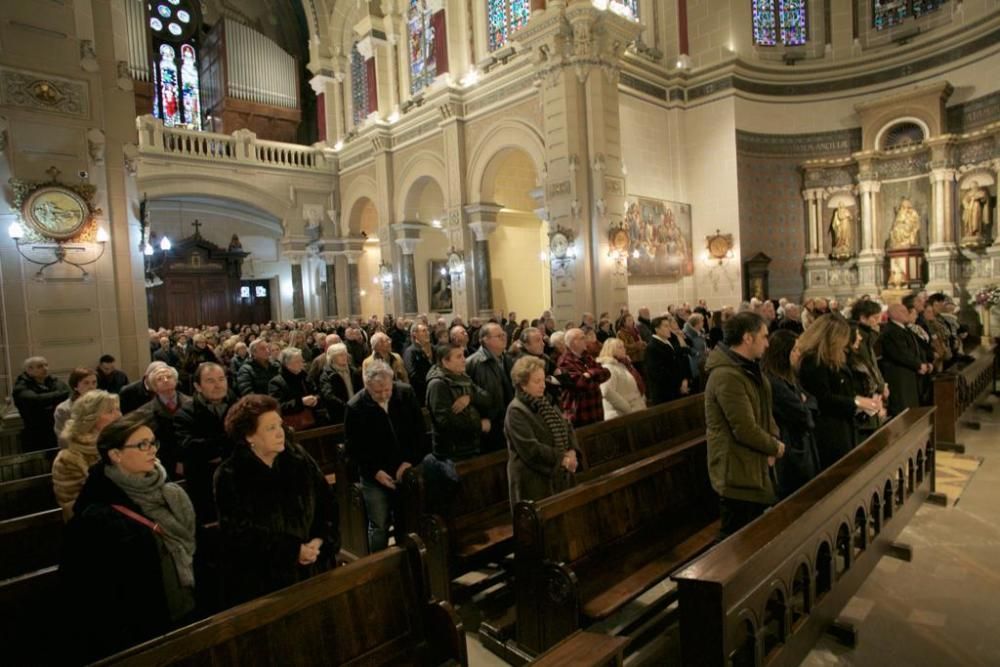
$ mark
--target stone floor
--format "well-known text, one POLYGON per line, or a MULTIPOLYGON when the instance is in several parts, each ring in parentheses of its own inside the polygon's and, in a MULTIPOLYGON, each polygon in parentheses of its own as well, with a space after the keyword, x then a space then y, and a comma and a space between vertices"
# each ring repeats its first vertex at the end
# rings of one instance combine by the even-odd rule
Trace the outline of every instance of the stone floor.
MULTIPOLYGON (((898 540, 914 547, 913 562, 907 563, 884 557, 844 610, 841 616, 858 624, 859 644, 850 650, 825 637, 801 664, 807 667, 858 666, 963 667, 1000 665, 1000 466, 1000 400, 990 398, 997 411, 975 413, 982 424, 981 431, 962 429, 959 440, 966 445, 966 455, 983 457, 983 464, 975 471, 957 501, 946 508, 930 505, 920 508, 898 540)), ((473 667, 503 666, 507 664, 482 647, 474 634, 468 634, 469 663, 473 667)))

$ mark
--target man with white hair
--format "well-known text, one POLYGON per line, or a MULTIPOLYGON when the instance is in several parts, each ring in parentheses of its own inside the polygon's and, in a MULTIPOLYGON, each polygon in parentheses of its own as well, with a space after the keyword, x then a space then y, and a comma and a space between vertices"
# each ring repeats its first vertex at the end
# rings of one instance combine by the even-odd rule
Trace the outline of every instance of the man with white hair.
POLYGON ((599 364, 587 351, 587 341, 584 332, 578 328, 572 328, 565 333, 566 351, 559 360, 558 367, 566 378, 563 386, 561 406, 564 416, 577 428, 604 420, 603 398, 600 386, 611 377, 610 371, 599 364))
POLYGON ((56 406, 69 398, 71 391, 66 383, 48 374, 48 362, 45 357, 35 356, 24 360, 23 373, 16 379, 12 397, 24 424, 22 435, 22 447, 24 451, 51 449, 58 445, 54 429, 54 415, 56 406))
POLYGON ((368 517, 369 550, 373 553, 388 547, 388 531, 396 514, 398 499, 396 490, 406 469, 418 462, 418 453, 424 450, 426 430, 422 413, 412 388, 407 384, 393 380, 393 370, 381 359, 371 359, 363 372, 364 388, 348 400, 344 421, 345 443, 350 456, 359 465, 363 497, 368 517))
POLYGON ((371 338, 372 353, 364 361, 361 368, 362 372, 374 361, 378 360, 387 364, 391 369, 395 375, 395 380, 409 384, 409 377, 402 359, 399 354, 392 351, 392 345, 390 337, 383 332, 376 332, 371 338))
POLYGON ((482 417, 490 420, 491 430, 482 436, 483 452, 502 450, 507 446, 503 431, 504 419, 508 405, 513 400, 514 390, 510 374, 512 361, 505 351, 507 347, 507 339, 501 325, 490 321, 480 329, 480 348, 466 360, 466 372, 473 382, 489 395, 489 407, 481 410, 482 417))
POLYGON ((242 365, 237 374, 237 393, 241 396, 252 394, 268 394, 268 386, 270 382, 280 371, 280 366, 276 361, 272 360, 270 346, 267 340, 263 338, 258 338, 249 345, 250 359, 242 365))
POLYGON ((169 366, 165 362, 159 361, 153 361, 147 367, 142 377, 124 387, 119 394, 120 400, 120 409, 123 415, 127 414, 145 405, 155 394, 149 382, 149 378, 152 373, 159 368, 169 366))

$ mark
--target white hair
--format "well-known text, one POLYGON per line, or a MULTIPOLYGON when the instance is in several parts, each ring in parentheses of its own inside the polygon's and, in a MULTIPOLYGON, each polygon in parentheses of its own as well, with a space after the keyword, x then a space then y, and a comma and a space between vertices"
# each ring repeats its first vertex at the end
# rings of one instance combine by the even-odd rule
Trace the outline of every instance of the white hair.
POLYGON ((368 364, 363 373, 364 377, 364 382, 366 386, 372 382, 380 378, 386 378, 391 382, 394 377, 394 373, 391 367, 381 360, 371 360, 368 364))

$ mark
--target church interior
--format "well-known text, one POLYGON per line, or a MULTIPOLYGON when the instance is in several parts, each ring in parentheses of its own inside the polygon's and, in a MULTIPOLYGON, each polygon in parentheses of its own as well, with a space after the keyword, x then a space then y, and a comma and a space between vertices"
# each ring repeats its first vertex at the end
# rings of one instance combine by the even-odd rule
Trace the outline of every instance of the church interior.
MULTIPOLYGON (((108 355, 131 380, 146 379, 162 336, 221 339, 252 325, 300 333, 373 337, 382 320, 449 334, 456 323, 484 340, 489 321, 501 325, 511 343, 527 325, 571 331, 635 317, 704 310, 706 331, 714 313, 822 303, 847 315, 858 301, 875 301, 884 313, 914 295, 944 295, 966 345, 926 384, 927 400, 886 422, 832 467, 724 543, 700 542, 719 517, 706 466, 705 382, 690 396, 575 431, 589 466, 571 491, 510 507, 506 449, 458 463, 464 516, 395 512, 394 548, 369 554, 365 521, 350 512, 373 501, 344 461, 344 427, 323 426, 302 446, 337 487, 342 554, 320 593, 306 581, 175 630, 103 664, 245 664, 357 664, 872 665, 1000 665, 1000 641, 992 631, 1000 585, 994 566, 1000 550, 996 335, 1000 335, 1000 0, 5 0, 0 9, 0 467, 0 656, 15 644, 13 664, 60 664, 46 641, 61 615, 57 556, 65 538, 50 479, 57 446, 31 447, 28 419, 11 398, 32 359, 44 358, 48 374, 62 379, 108 355), (367 626, 400 633, 376 642, 367 626), (595 587, 613 575, 621 578, 597 595, 595 587)), ((413 492, 426 510, 425 478, 413 492)))

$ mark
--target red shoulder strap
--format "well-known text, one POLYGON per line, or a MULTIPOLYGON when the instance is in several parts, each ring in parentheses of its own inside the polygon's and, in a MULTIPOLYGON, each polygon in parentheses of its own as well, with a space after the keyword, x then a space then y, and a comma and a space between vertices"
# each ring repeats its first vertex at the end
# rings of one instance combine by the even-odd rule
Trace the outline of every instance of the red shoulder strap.
POLYGON ((128 518, 148 528, 157 534, 162 534, 162 530, 158 523, 154 523, 147 518, 122 505, 116 504, 111 504, 112 508, 128 518))

